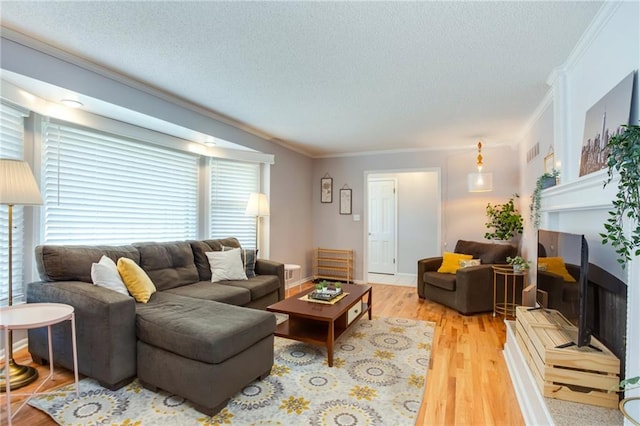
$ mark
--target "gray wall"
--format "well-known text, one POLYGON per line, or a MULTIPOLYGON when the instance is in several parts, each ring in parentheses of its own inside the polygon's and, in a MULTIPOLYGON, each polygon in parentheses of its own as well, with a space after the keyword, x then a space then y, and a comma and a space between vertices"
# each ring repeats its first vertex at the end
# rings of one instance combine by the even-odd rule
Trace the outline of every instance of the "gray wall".
MULTIPOLYGON (((494 191, 487 193, 468 193, 466 184, 467 174, 475 170, 476 148, 474 144, 464 151, 426 151, 350 156, 316 159, 313 166, 312 206, 313 210, 313 247, 352 248, 355 252, 355 276, 357 280, 363 280, 364 252, 364 221, 354 222, 351 216, 339 215, 336 192, 346 183, 352 190, 353 214, 364 214, 364 172, 398 172, 403 170, 412 171, 429 168, 440 169, 442 173, 442 251, 454 249, 457 239, 483 240, 486 219, 485 208, 487 203, 505 202, 519 187, 519 163, 513 159, 519 154, 516 147, 506 146, 483 149, 485 164, 484 170, 494 172, 494 191), (327 172, 334 180, 334 202, 330 204, 320 204, 320 180, 327 172)), ((414 243, 418 246, 434 236, 427 235, 418 235, 414 243)))
POLYGON ((271 168, 270 192, 271 216, 267 218, 270 235, 269 258, 287 263, 308 264, 307 249, 312 246, 312 205, 310 192, 313 160, 280 145, 212 118, 203 111, 180 102, 173 102, 168 98, 155 95, 143 90, 141 83, 132 85, 107 76, 7 39, 2 37, 0 47, 2 68, 48 83, 185 127, 255 149, 275 156, 275 163, 271 168))

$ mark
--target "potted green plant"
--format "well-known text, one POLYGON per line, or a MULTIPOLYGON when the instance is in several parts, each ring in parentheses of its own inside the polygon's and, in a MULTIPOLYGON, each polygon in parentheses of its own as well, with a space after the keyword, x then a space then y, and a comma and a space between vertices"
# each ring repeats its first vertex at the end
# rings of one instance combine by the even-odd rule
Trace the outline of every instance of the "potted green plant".
POLYGON ((618 191, 613 202, 613 209, 609 212, 609 216, 604 225, 606 232, 599 234, 602 238, 602 244, 612 244, 618 256, 617 260, 624 269, 627 262, 631 260, 633 255, 640 256, 640 125, 625 125, 623 131, 610 139, 606 147, 609 151, 607 159, 608 173, 604 186, 612 182, 615 174, 619 174, 618 191), (626 233, 624 227, 626 221, 631 228, 630 232, 626 233))
POLYGON ((513 267, 513 271, 516 273, 521 273, 526 270, 530 269, 530 262, 520 256, 517 256, 513 257, 507 257, 506 259, 507 263, 513 267))
POLYGON ((507 203, 492 205, 487 203, 486 211, 488 222, 484 225, 491 231, 484 234, 484 238, 489 239, 508 241, 518 235, 522 234, 523 230, 523 218, 515 206, 514 198, 519 198, 519 194, 515 194, 507 203))
POLYGON ((536 230, 539 226, 540 218, 541 196, 541 191, 555 185, 557 178, 559 175, 559 170, 554 169, 549 173, 545 173, 538 178, 533 192, 531 196, 531 202, 529 206, 530 212, 530 218, 536 230))

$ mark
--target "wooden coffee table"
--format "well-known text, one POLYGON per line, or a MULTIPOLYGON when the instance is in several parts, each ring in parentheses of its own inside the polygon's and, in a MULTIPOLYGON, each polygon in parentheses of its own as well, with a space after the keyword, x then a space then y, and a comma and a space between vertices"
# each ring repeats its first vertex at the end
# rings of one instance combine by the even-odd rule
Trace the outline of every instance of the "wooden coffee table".
POLYGON ((372 289, 370 285, 350 284, 343 284, 342 289, 347 295, 334 304, 324 304, 301 300, 300 297, 312 292, 313 288, 266 307, 268 311, 287 314, 289 319, 278 325, 274 334, 277 336, 312 344, 326 347, 329 368, 333 366, 333 355, 334 343, 359 319, 367 312, 370 321, 372 317, 372 289))

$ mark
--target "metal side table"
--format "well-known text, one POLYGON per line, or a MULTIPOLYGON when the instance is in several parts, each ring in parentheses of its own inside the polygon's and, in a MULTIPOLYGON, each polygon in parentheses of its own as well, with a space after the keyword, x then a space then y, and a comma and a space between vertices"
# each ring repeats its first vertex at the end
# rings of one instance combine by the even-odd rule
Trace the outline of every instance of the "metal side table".
POLYGON ((31 397, 37 394, 58 393, 61 392, 39 392, 43 385, 53 377, 54 373, 51 334, 51 326, 67 320, 71 321, 75 388, 76 397, 79 397, 76 338, 74 308, 68 305, 55 303, 32 303, 0 308, 0 328, 4 333, 4 347, 7 348, 11 343, 8 336, 10 330, 25 330, 47 326, 48 330, 49 374, 38 386, 33 392, 14 394, 14 396, 28 396, 12 415, 11 408, 11 394, 9 372, 9 359, 5 356, 5 367, 6 401, 8 424, 12 425, 12 419, 27 403, 31 397))

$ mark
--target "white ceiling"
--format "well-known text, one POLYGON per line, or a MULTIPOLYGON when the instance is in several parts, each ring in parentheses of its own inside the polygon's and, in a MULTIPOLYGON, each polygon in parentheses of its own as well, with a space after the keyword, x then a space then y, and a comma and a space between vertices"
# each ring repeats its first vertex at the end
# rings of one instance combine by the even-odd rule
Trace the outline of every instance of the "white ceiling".
POLYGON ((514 142, 550 87, 544 83, 553 69, 563 64, 597 12, 603 2, 532 1, 490 2, 219 2, 2 2, 1 25, 47 43, 90 61, 266 133, 315 157, 355 152, 472 146, 481 138, 487 146, 514 142))

